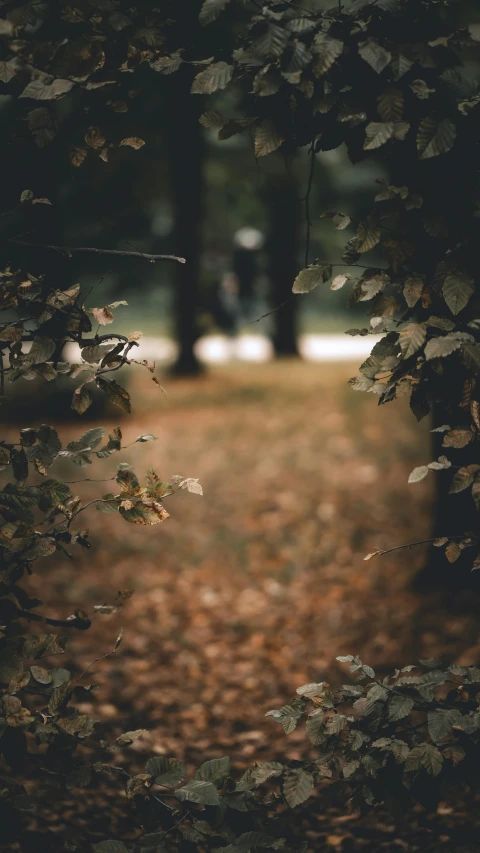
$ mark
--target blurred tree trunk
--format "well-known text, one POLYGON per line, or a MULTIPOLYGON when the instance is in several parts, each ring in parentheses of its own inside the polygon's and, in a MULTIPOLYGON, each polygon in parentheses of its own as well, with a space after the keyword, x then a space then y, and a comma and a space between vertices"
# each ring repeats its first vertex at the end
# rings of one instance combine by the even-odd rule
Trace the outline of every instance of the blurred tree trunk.
MULTIPOLYGON (((298 272, 299 214, 299 204, 297 192, 297 183, 294 176, 286 170, 268 177, 265 194, 269 224, 269 236, 267 244, 269 278, 272 307, 276 308, 290 299, 294 280, 298 272)), ((297 312, 298 300, 292 300, 272 314, 273 330, 272 342, 277 356, 298 355, 297 340, 297 312)))
POLYGON ((175 264, 174 275, 174 305, 176 336, 179 346, 179 354, 172 371, 178 375, 194 375, 201 372, 202 368, 194 352, 194 346, 199 334, 197 324, 197 315, 199 300, 203 217, 204 211, 204 189, 203 174, 205 151, 202 127, 199 123, 203 102, 199 97, 190 95, 191 77, 182 67, 176 74, 175 85, 170 85, 167 96, 169 109, 167 123, 175 223, 173 253, 186 258, 186 265, 175 264))

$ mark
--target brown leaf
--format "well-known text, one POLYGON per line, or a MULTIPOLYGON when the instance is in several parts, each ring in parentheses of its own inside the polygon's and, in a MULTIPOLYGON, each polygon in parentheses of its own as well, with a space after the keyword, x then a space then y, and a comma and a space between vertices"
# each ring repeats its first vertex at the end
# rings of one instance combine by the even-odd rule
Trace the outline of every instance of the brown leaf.
POLYGON ((137 150, 145 145, 145 141, 138 137, 126 137, 119 143, 119 147, 130 147, 137 150))
POLYGON ((91 313, 97 322, 102 326, 107 325, 113 322, 114 316, 112 312, 108 306, 105 306, 101 308, 96 308, 88 309, 88 313, 91 313))
POLYGON ((94 149, 100 149, 104 147, 106 142, 106 139, 100 127, 98 126, 91 126, 85 135, 84 139, 88 146, 94 149))
POLYGON ((79 147, 75 147, 70 150, 69 154, 69 158, 70 162, 73 166, 77 167, 81 166, 85 159, 87 155, 86 149, 79 147))

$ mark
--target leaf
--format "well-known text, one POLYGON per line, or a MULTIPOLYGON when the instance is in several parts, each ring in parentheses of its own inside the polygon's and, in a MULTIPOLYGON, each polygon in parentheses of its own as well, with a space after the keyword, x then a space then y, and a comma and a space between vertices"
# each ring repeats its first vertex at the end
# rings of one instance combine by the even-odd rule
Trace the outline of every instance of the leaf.
POLYGON ((378 112, 383 122, 395 122, 400 120, 403 116, 404 102, 403 94, 400 89, 392 88, 387 88, 377 98, 378 112))
POLYGON ((424 324, 411 323, 400 330, 399 339, 399 343, 403 358, 405 359, 409 358, 417 352, 423 345, 426 339, 426 328, 424 324))
POLYGON ((422 295, 424 284, 423 278, 419 276, 411 276, 406 279, 403 290, 403 294, 408 307, 414 307, 422 295))
POLYGON ((380 241, 381 234, 380 229, 376 222, 369 217, 361 222, 360 222, 355 239, 356 243, 356 249, 360 254, 368 251, 375 247, 380 241))
POLYGON ((453 726, 458 724, 461 719, 461 715, 460 711, 452 709, 446 710, 434 710, 428 712, 428 731, 432 740, 436 743, 441 740, 450 735, 453 726))
POLYGON ((168 513, 161 504, 153 500, 148 501, 144 500, 131 501, 128 498, 120 503, 119 512, 125 520, 131 523, 148 526, 160 523, 170 517, 168 513))
POLYGON ((28 353, 28 362, 31 364, 39 364, 48 361, 54 353, 56 348, 55 342, 50 338, 39 335, 35 335, 33 339, 32 345, 28 353))
POLYGON ((288 34, 283 28, 272 22, 265 23, 263 33, 256 38, 252 45, 254 55, 262 58, 267 57, 277 57, 281 56, 288 42, 288 34))
POLYGON ((379 122, 370 122, 365 129, 366 137, 363 146, 363 150, 372 150, 377 148, 384 144, 392 137, 394 126, 392 122, 387 122, 383 123, 379 122))
POLYGON ((202 26, 204 26, 215 20, 224 9, 229 0, 204 0, 199 15, 199 21, 202 26))
POLYGON ((340 734, 343 730, 347 723, 347 719, 345 715, 341 714, 334 714, 327 719, 326 724, 326 730, 329 735, 333 735, 340 734))
POLYGON ((224 757, 219 759, 213 759, 205 762, 198 769, 195 774, 195 779, 210 782, 215 782, 223 780, 229 775, 230 769, 230 757, 224 757))
POLYGON ((428 743, 422 743, 411 750, 405 762, 405 772, 418 770, 422 766, 430 775, 437 776, 441 771, 443 763, 443 757, 438 748, 428 743))
POLYGON ((463 350, 463 358, 466 366, 472 370, 476 373, 480 373, 480 344, 473 344, 471 345, 467 344, 463 350))
POLYGON ((314 745, 320 745, 326 740, 325 721, 325 714, 321 709, 317 709, 310 714, 306 722, 306 732, 310 742, 314 745))
POLYGON ((71 164, 75 167, 81 166, 87 156, 87 150, 78 146, 71 149, 69 153, 69 159, 71 164))
POLYGON ((147 763, 145 769, 147 773, 153 776, 156 784, 167 787, 174 787, 182 782, 186 774, 186 769, 184 763, 173 758, 168 758, 161 756, 150 759, 147 763))
POLYGON ((408 483, 410 484, 418 482, 424 479, 428 475, 429 471, 428 466, 423 465, 413 469, 408 478, 408 483))
POLYGON ((263 762, 256 763, 251 767, 247 769, 236 786, 236 791, 250 790, 256 788, 265 783, 268 779, 280 776, 283 770, 283 765, 277 762, 263 762))
POLYGON ((284 137, 278 132, 272 120, 267 119, 260 124, 255 128, 254 149, 256 157, 264 156, 278 149, 284 141, 284 137))
POLYGON ((460 468, 452 479, 449 491, 450 494, 458 493, 469 487, 473 482, 476 475, 480 470, 480 465, 476 464, 471 464, 460 468))
POLYGON ((301 768, 290 771, 286 774, 283 789, 285 799, 288 805, 293 808, 306 801, 312 795, 314 788, 314 780, 312 775, 301 768))
POLYGON ((452 148, 456 138, 456 130, 455 126, 450 119, 442 117, 435 113, 421 120, 417 135, 417 148, 420 159, 426 159, 446 153, 452 148))
POLYGON ((121 748, 124 746, 129 745, 137 740, 147 734, 147 730, 143 729, 139 729, 137 730, 129 731, 124 733, 117 738, 115 742, 115 746, 121 748))
POLYGON ((122 841, 108 840, 98 842, 92 845, 95 853, 128 853, 128 849, 122 841))
POLYGON ((138 137, 128 137, 121 140, 118 147, 132 147, 135 151, 139 149, 145 145, 145 141, 138 137))
POLYGON ((135 439, 135 442, 142 442, 156 441, 157 437, 152 434, 142 434, 135 439))
POLYGON ((343 51, 343 42, 329 36, 324 33, 317 33, 310 48, 315 55, 313 66, 313 71, 316 77, 322 77, 332 66, 343 51))
POLYGON ((364 42, 360 43, 358 49, 359 54, 364 61, 366 62, 379 74, 384 70, 391 60, 391 53, 380 45, 378 42, 370 38, 364 42))
POLYGON ((427 360, 438 358, 447 357, 457 350, 462 346, 462 341, 448 335, 441 337, 433 338, 429 340, 425 348, 425 356, 427 360))
POLYGON ((40 75, 35 79, 31 80, 24 90, 18 96, 18 98, 27 98, 37 100, 55 100, 67 93, 73 88, 74 84, 72 81, 53 77, 49 75, 37 72, 40 75))
POLYGON ((81 415, 89 408, 93 401, 93 397, 85 384, 81 384, 75 391, 73 395, 71 408, 81 415))
POLYGON ((108 305, 101 308, 96 308, 88 309, 88 313, 91 313, 96 321, 103 326, 107 325, 113 322, 114 316, 108 305))
POLYGON ((225 89, 232 78, 233 71, 233 67, 222 61, 214 63, 203 70, 194 78, 191 89, 191 93, 196 94, 211 94, 218 90, 225 89))
POLYGON ((92 148, 96 150, 100 149, 104 147, 106 143, 106 139, 103 132, 99 126, 91 126, 86 133, 84 138, 87 145, 92 148))
POLYGON ((360 288, 360 295, 358 297, 358 301, 368 301, 374 298, 379 293, 380 293, 389 282, 391 277, 384 273, 379 273, 379 274, 361 278, 358 283, 360 288))
POLYGON ((445 434, 442 444, 445 447, 453 447, 459 449, 464 447, 472 441, 474 437, 473 433, 470 429, 459 427, 451 430, 445 434))
POLYGON ((131 413, 131 408, 130 395, 120 384, 115 381, 110 381, 106 380, 101 377, 97 377, 96 381, 98 386, 103 390, 110 402, 118 406, 127 413, 131 413))
POLYGON ((452 314, 457 315, 466 306, 474 292, 474 283, 471 277, 459 271, 457 271, 446 276, 442 289, 443 296, 452 314))
POLYGON ((220 798, 217 789, 211 782, 200 780, 192 780, 184 786, 175 791, 176 798, 182 802, 186 801, 206 805, 220 805, 220 798))
POLYGON ((333 292, 334 291, 341 289, 347 281, 348 281, 352 278, 347 274, 341 274, 334 277, 331 283, 330 288, 333 292))
POLYGON ((391 722, 395 722, 405 718, 409 715, 414 707, 414 701, 411 697, 395 694, 390 700, 388 708, 388 718, 391 722))
POLYGON ((301 271, 297 276, 292 287, 292 292, 296 294, 301 294, 309 292, 322 283, 324 283, 330 279, 332 272, 332 266, 329 264, 314 264, 301 271))
POLYGON ((461 550, 457 542, 452 541, 448 545, 445 550, 445 554, 447 558, 448 562, 452 564, 458 560, 461 554, 461 550))
POLYGON ((30 671, 34 679, 38 682, 42 684, 50 684, 52 681, 52 677, 50 673, 45 668, 37 666, 31 666, 30 671))

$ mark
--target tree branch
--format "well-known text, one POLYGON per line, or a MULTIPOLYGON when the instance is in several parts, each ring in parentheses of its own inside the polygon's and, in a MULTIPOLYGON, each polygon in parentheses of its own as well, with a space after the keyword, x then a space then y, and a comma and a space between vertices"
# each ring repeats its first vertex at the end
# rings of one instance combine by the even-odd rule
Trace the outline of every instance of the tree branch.
POLYGON ((45 249, 58 252, 68 257, 75 253, 88 253, 112 256, 140 258, 153 263, 157 261, 174 261, 182 264, 186 264, 186 259, 178 256, 167 254, 148 254, 136 251, 119 250, 111 249, 104 249, 93 247, 66 247, 54 245, 35 243, 31 243, 16 239, 8 239, 9 243, 29 248, 45 249))

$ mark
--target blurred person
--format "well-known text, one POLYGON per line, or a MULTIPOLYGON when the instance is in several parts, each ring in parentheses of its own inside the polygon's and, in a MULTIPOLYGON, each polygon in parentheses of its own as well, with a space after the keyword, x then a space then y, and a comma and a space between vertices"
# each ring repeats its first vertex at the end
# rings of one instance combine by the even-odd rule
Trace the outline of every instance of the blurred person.
POLYGON ((258 230, 250 227, 243 227, 235 233, 233 241, 233 273, 237 281, 238 293, 238 300, 242 317, 247 321, 251 319, 255 301, 255 288, 258 271, 258 254, 263 244, 264 240, 262 233, 258 230))

